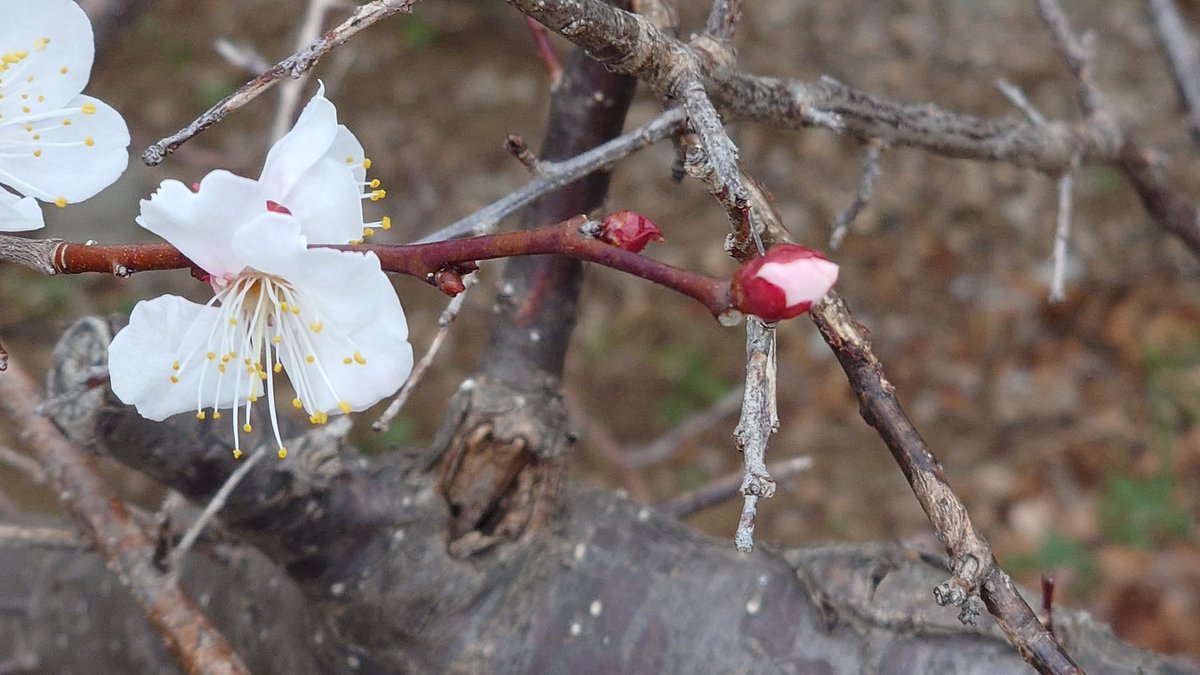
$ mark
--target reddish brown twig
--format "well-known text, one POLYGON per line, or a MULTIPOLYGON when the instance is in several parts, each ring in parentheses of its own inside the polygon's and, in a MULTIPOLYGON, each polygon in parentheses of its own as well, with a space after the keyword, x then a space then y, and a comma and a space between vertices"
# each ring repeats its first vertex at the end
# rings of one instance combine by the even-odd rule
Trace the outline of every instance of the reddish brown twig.
POLYGON ((0 346, 0 372, 4 372, 7 368, 8 362, 8 357, 9 355, 1 343, 0 346))
MULTIPOLYGON (((733 305, 729 295, 729 282, 680 269, 606 243, 581 231, 589 222, 585 216, 578 216, 548 227, 415 245, 332 246, 340 250, 372 251, 378 256, 385 271, 405 274, 423 279, 453 293, 461 283, 460 276, 471 271, 473 263, 480 260, 543 254, 558 254, 603 265, 660 284, 701 302, 717 317, 742 308, 733 305)), ((143 271, 193 268, 193 264, 170 244, 111 245, 103 246, 53 240, 34 240, 0 235, 0 258, 21 263, 48 274, 109 273, 124 276, 143 271)))
POLYGON ((824 339, 834 352, 859 401, 860 413, 866 422, 874 427, 893 455, 950 556, 952 578, 935 589, 935 597, 940 605, 952 604, 959 607, 961 620, 972 623, 979 610, 980 596, 1009 640, 1027 661, 1040 672, 1058 674, 1083 672, 1042 624, 995 559, 991 547, 972 522, 964 504, 946 481, 941 465, 905 413, 860 327, 841 298, 830 292, 823 302, 812 308, 811 315, 824 339))
POLYGON ((0 381, 0 408, 14 424, 22 442, 37 458, 47 471, 64 508, 129 589, 184 670, 190 673, 219 673, 240 674, 250 672, 228 642, 207 619, 192 598, 180 585, 177 578, 163 573, 153 565, 154 542, 134 521, 124 505, 102 480, 92 459, 65 439, 50 420, 37 414, 36 409, 41 396, 37 386, 18 364, 13 365, 0 381))

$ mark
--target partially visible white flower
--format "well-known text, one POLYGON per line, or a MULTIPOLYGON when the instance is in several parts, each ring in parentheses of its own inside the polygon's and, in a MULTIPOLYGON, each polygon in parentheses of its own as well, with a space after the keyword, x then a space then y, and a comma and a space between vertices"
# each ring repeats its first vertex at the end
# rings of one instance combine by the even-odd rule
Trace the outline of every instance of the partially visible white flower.
POLYGON ((20 194, 0 188, 0 231, 22 231, 43 227, 42 214, 34 198, 60 206, 85 200, 114 182, 127 167, 130 138, 125 122, 115 110, 99 100, 80 94, 89 78, 94 55, 94 44, 91 23, 74 0, 0 0, 0 182, 20 194))
POLYGON ((387 192, 379 188, 379 180, 366 181, 366 173, 371 164, 358 140, 344 125, 338 124, 335 106, 324 96, 323 83, 301 113, 293 128, 276 142, 268 153, 259 181, 267 198, 283 206, 304 224, 304 233, 313 244, 361 243, 362 238, 371 236, 374 224, 389 229, 391 219, 385 218, 378 223, 364 224, 361 199, 376 201, 383 198, 387 192))
POLYGON ((223 172, 212 172, 193 192, 176 181, 166 181, 149 201, 143 201, 139 223, 164 237, 209 274, 215 297, 203 306, 171 294, 139 303, 109 348, 109 372, 114 393, 144 416, 157 421, 191 409, 199 419, 221 419, 221 410, 231 408, 236 457, 241 455, 240 432, 251 432, 251 408, 265 395, 280 457, 287 455, 278 426, 274 379, 283 374, 296 392, 290 406, 304 411, 313 425, 327 422, 328 415, 363 410, 396 391, 409 375, 413 364, 404 312, 375 254, 309 248, 299 217, 264 204, 258 182, 223 172))

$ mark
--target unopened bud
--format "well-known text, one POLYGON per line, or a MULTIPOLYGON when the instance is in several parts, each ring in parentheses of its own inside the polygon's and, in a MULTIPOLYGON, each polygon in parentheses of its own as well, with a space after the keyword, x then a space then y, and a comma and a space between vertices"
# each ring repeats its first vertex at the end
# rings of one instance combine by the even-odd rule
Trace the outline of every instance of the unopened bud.
POLYGON ((652 241, 665 241, 661 231, 653 222, 643 215, 632 211, 625 210, 611 214, 605 218, 600 228, 599 239, 618 247, 636 253, 640 252, 652 241))
POLYGON ((744 265, 735 273, 730 287, 731 300, 737 309, 770 322, 779 321, 797 316, 807 311, 827 293, 836 283, 839 267, 815 250, 793 244, 780 244, 769 249, 765 255, 744 265))

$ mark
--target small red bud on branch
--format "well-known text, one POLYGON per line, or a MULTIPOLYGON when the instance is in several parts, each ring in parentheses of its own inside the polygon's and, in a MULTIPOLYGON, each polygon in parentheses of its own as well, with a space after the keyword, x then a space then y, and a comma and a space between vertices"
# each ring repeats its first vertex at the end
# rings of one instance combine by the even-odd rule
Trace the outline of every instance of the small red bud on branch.
POLYGON ((832 289, 837 280, 839 267, 817 251, 794 244, 780 244, 769 249, 766 254, 745 264, 735 273, 731 285, 730 294, 732 303, 742 311, 772 322, 788 319, 806 312, 832 289))

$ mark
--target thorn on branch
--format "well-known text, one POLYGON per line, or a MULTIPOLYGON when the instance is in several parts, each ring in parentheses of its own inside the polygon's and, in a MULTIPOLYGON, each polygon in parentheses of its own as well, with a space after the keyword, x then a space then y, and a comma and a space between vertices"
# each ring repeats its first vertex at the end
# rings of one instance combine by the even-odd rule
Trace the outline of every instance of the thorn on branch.
POLYGON ((1057 642, 1059 638, 1056 632, 1053 620, 1053 611, 1054 597, 1056 589, 1056 582, 1054 572, 1049 572, 1042 575, 1041 580, 1042 602, 1042 609, 1045 620, 1044 622, 1047 629, 1057 642))
POLYGON ((505 150, 512 155, 527 168, 531 172, 537 175, 542 174, 540 162, 536 155, 529 148, 523 136, 515 133, 508 135, 505 142, 505 150))
POLYGON ((556 53, 550 41, 548 29, 538 21, 527 16, 526 21, 534 40, 538 55, 547 70, 551 92, 555 91, 561 83, 563 75, 563 69, 556 53))

